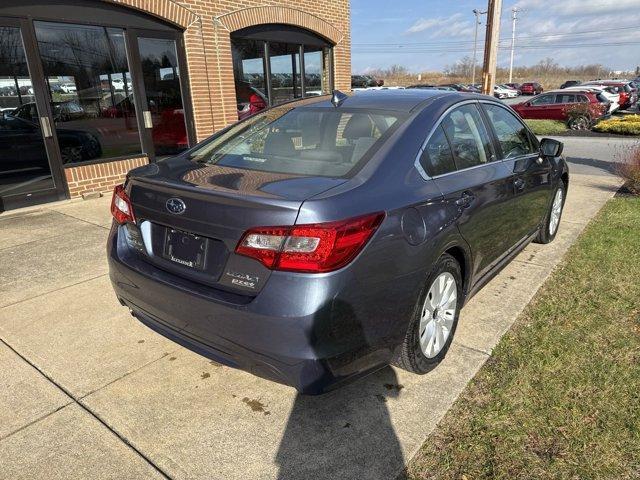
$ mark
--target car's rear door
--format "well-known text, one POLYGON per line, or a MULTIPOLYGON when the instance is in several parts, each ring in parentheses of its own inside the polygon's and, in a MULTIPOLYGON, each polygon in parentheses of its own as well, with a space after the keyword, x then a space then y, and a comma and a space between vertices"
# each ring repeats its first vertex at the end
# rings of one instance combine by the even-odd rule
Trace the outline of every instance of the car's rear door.
POLYGON ((477 101, 462 102, 443 115, 439 125, 430 138, 424 150, 422 164, 428 164, 427 172, 431 174, 441 192, 452 217, 456 218, 459 231, 471 248, 473 259, 473 277, 477 278, 488 271, 510 246, 513 240, 508 226, 512 222, 511 203, 513 196, 512 173, 508 167, 498 160, 493 143, 485 125, 477 101))
POLYGON ((486 115, 487 120, 495 135, 503 165, 512 172, 513 201, 511 211, 511 221, 509 228, 517 243, 535 232, 545 216, 550 198, 552 185, 551 180, 551 165, 548 159, 541 156, 538 141, 522 122, 507 107, 491 102, 482 102, 481 105, 486 115))

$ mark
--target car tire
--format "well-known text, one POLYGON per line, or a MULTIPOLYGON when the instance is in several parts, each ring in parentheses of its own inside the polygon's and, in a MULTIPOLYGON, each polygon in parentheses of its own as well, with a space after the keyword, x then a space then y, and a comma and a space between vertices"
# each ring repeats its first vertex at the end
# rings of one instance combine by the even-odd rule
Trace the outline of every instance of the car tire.
POLYGON ((568 123, 568 127, 572 130, 588 130, 591 125, 591 121, 588 117, 584 116, 579 116, 570 119, 568 123))
POLYGON ((420 294, 406 334, 397 356, 392 363, 396 366, 413 373, 424 374, 431 370, 440 363, 445 356, 451 344, 457 326, 459 314, 463 298, 463 282, 460 265, 451 255, 443 254, 438 260, 428 276, 420 294), (443 288, 444 296, 448 294, 451 301, 451 294, 455 292, 454 304, 450 301, 434 307, 434 303, 443 288), (447 282, 452 280, 456 283, 452 287, 447 282))
POLYGON ((566 185, 561 181, 554 193, 553 199, 546 215, 543 223, 539 230, 534 242, 542 244, 548 244, 554 240, 558 231, 561 218, 566 197, 566 185))

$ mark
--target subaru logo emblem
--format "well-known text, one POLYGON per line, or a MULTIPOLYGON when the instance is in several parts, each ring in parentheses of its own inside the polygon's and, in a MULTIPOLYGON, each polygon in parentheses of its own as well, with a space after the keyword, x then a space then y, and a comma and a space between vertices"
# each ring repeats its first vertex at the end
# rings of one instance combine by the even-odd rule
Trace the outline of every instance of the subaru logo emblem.
POLYGON ((169 212, 178 215, 183 213, 186 209, 186 205, 184 201, 178 198, 171 198, 166 201, 166 207, 169 212))

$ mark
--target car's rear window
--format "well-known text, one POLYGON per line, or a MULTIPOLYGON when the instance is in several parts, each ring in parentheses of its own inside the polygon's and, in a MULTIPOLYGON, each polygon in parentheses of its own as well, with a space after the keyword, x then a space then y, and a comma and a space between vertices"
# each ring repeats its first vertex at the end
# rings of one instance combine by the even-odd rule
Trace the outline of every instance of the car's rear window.
POLYGON ((334 177, 348 176, 360 166, 369 152, 373 151, 400 123, 399 114, 359 109, 295 108, 284 105, 260 113, 234 126, 226 132, 192 151, 190 157, 193 161, 258 171, 334 177))

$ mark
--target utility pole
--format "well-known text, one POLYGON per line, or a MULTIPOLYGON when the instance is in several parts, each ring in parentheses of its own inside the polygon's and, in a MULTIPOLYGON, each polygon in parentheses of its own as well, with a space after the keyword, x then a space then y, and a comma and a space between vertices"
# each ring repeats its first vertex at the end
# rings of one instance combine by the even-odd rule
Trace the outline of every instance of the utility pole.
POLYGON ((487 13, 487 11, 479 11, 478 9, 474 9, 473 12, 475 16, 476 20, 475 25, 474 46, 473 53, 472 79, 472 84, 475 84, 476 75, 477 53, 478 28, 481 23, 480 19, 480 15, 483 15, 487 13))
POLYGON ((519 11, 516 7, 512 7, 512 34, 511 47, 510 64, 509 79, 509 83, 513 83, 513 67, 514 59, 515 41, 516 27, 517 15, 519 11))
POLYGON ((484 94, 493 95, 493 91, 495 83, 499 37, 500 22, 502 7, 502 0, 489 0, 488 6, 488 10, 483 69, 483 86, 482 91, 484 94))

